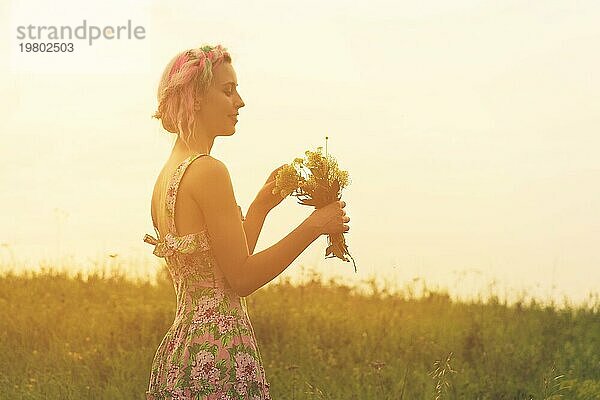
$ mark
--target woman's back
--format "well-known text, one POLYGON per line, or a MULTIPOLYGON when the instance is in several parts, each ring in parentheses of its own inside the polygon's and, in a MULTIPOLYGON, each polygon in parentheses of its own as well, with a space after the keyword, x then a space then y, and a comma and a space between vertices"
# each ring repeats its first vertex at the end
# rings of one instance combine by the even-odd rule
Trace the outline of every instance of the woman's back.
MULTIPOLYGON (((187 158, 171 156, 166 162, 157 179, 154 188, 151 203, 151 213, 154 226, 157 227, 163 238, 168 231, 168 227, 166 224, 166 217, 164 214, 167 189, 177 169, 187 158)), ((198 205, 194 201, 189 194, 187 188, 189 180, 185 179, 181 179, 178 191, 178 195, 175 213, 176 217, 175 224, 179 233, 183 235, 190 233, 197 232, 205 229, 204 216, 198 205)), ((194 182, 195 185, 203 185, 203 182, 194 182)))

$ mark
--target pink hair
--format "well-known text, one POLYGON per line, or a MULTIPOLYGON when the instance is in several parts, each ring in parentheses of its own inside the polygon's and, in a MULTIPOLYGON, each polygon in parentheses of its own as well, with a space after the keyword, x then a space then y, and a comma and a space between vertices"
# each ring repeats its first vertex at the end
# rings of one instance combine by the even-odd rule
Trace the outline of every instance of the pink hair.
POLYGON ((212 82, 214 68, 223 62, 231 62, 231 58, 226 49, 220 45, 214 46, 206 45, 196 49, 191 49, 180 53, 171 60, 165 69, 160 81, 157 95, 158 101, 158 110, 152 117, 161 119, 163 127, 169 132, 177 133, 188 147, 194 128, 194 103, 206 93, 212 82))

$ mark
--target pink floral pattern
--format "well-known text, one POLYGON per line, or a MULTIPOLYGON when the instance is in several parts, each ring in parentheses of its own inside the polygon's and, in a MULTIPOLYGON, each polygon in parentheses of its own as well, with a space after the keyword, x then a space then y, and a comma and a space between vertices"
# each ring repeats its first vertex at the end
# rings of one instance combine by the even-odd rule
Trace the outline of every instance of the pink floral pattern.
POLYGON ((253 329, 248 316, 245 298, 237 296, 220 270, 211 251, 209 230, 182 236, 178 235, 175 226, 175 205, 178 187, 187 166, 196 159, 206 154, 198 154, 188 158, 176 169, 167 191, 166 208, 170 232, 161 240, 149 235, 144 236, 144 242, 154 245, 154 254, 165 259, 174 284, 177 301, 175 320, 164 337, 156 352, 152 363, 149 386, 146 395, 146 400, 179 400, 202 399, 211 400, 270 399, 269 387, 253 329))

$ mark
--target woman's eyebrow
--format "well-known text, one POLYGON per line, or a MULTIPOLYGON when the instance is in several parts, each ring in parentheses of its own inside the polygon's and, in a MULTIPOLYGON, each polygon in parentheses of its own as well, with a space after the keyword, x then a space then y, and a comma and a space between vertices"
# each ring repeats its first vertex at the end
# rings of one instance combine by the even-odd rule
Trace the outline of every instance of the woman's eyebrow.
POLYGON ((226 85, 232 83, 236 86, 238 86, 238 84, 233 81, 230 81, 222 83, 222 85, 226 85))

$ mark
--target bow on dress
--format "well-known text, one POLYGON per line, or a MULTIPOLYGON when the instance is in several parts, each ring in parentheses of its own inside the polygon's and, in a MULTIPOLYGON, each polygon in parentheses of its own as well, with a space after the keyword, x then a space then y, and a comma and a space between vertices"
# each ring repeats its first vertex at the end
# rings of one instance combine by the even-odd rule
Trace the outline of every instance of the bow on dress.
MULTIPOLYGON (((181 237, 173 235, 172 233, 167 233, 162 241, 148 234, 145 234, 143 241, 155 246, 153 253, 154 254, 159 257, 168 257, 173 255, 177 252, 186 254, 190 254, 200 250, 206 251, 211 247, 208 232, 206 229, 196 233, 192 233, 181 237)), ((241 207, 237 206, 240 212, 240 217, 242 221, 246 220, 245 216, 243 215, 241 207)), ((158 230, 155 228, 158 237, 160 236, 158 230)))
POLYGON ((167 242, 165 237, 165 241, 160 241, 154 237, 148 234, 146 234, 143 239, 145 242, 155 246, 153 254, 159 257, 166 257, 171 256, 175 253, 175 248, 172 242, 167 242))
POLYGON ((165 236, 163 241, 160 241, 154 237, 148 234, 145 234, 143 241, 155 246, 153 254, 159 257, 168 257, 173 255, 177 252, 188 254, 197 250, 199 244, 195 241, 197 234, 186 235, 182 237, 178 237, 168 232, 165 236))

